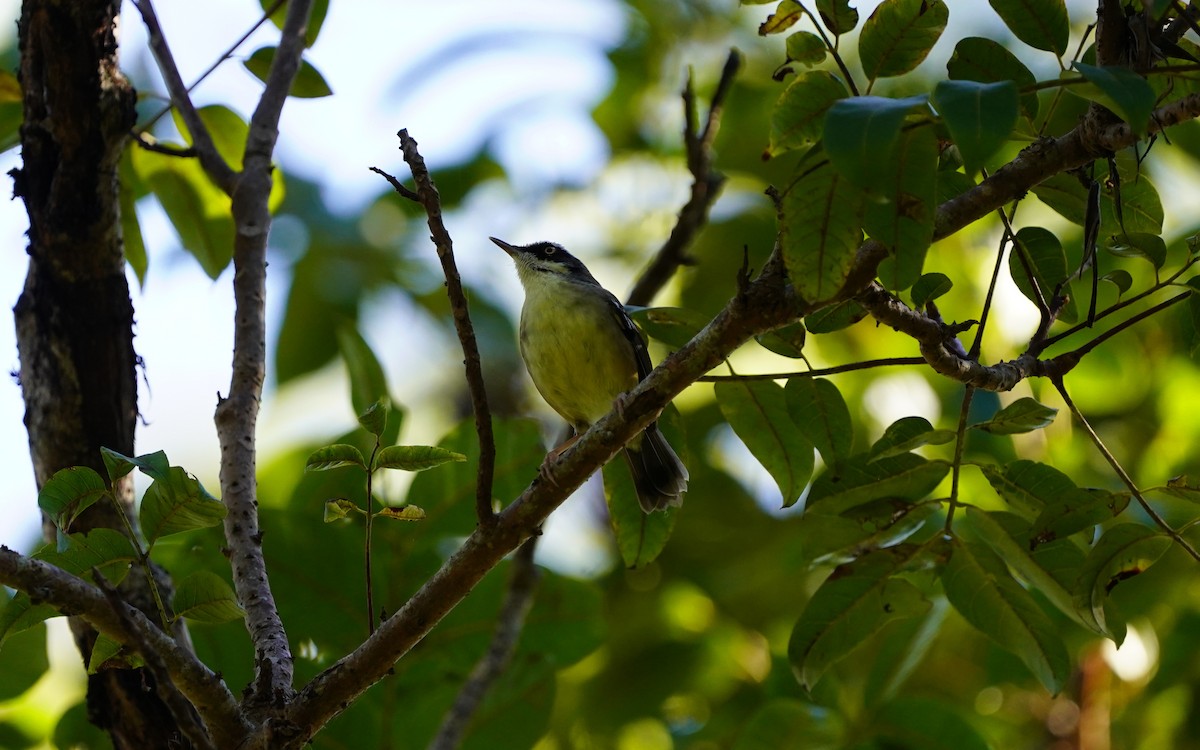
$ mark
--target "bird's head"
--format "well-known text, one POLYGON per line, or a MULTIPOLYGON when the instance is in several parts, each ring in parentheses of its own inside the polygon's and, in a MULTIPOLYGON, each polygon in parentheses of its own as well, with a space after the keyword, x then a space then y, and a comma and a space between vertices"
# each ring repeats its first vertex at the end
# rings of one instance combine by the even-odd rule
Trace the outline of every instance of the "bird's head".
POLYGON ((514 261, 523 282, 553 278, 570 281, 595 284, 595 280, 582 262, 557 243, 544 241, 522 246, 514 245, 494 237, 489 237, 491 241, 506 252, 514 261))

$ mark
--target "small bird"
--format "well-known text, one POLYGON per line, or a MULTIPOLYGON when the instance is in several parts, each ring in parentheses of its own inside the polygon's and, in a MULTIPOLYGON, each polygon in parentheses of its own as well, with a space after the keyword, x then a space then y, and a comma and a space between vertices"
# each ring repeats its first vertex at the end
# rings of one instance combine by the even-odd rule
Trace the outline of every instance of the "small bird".
MULTIPOLYGON (((623 395, 649 374, 652 368, 646 344, 619 301, 596 281, 585 265, 557 243, 539 242, 519 247, 491 236, 490 240, 510 255, 515 263, 525 294, 519 325, 520 352, 530 375, 541 396, 575 430, 575 437, 551 453, 555 455, 610 411, 623 395)), ((648 513, 680 505, 689 479, 687 470, 654 422, 623 448, 642 511, 648 513)))

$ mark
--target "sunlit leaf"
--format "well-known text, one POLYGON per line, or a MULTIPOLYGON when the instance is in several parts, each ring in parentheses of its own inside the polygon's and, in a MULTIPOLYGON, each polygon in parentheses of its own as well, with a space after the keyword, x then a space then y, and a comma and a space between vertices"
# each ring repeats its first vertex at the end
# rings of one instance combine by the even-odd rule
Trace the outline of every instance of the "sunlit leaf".
POLYGON ((786 508, 794 503, 808 482, 814 466, 813 444, 792 421, 783 388, 771 381, 754 381, 737 380, 718 382, 714 388, 721 411, 737 435, 778 484, 786 508))
POLYGON ((891 622, 921 615, 931 606, 918 589, 906 580, 893 577, 918 554, 916 547, 903 547, 875 551, 858 560, 837 568, 808 601, 789 639, 788 658, 801 685, 810 690, 833 663, 849 654, 891 622))
POLYGON ((943 588, 950 602, 967 621, 1002 647, 1019 657, 1049 692, 1056 694, 1062 690, 1070 674, 1070 662, 1066 647, 1052 624, 1027 591, 1012 578, 1001 559, 987 547, 980 544, 960 541, 953 544, 952 553, 942 575, 943 588))
POLYGON ((1017 38, 1023 42, 1037 49, 1053 52, 1060 56, 1066 52, 1070 29, 1069 20, 1064 0, 989 0, 990 4, 1017 38))
POLYGON ((901 75, 914 69, 924 60, 945 29, 949 13, 946 3, 941 0, 884 0, 875 10, 864 24, 859 39, 859 53, 865 74, 872 81, 878 78, 901 75))
POLYGON ((789 150, 807 148, 820 140, 823 134, 825 113, 833 103, 849 95, 845 86, 837 77, 826 71, 811 71, 800 74, 792 81, 780 96, 772 110, 769 155, 777 155, 789 150))
POLYGON ((328 500, 324 503, 324 510, 323 519, 325 523, 329 523, 346 518, 352 513, 356 512, 365 516, 365 512, 360 508, 351 500, 343 498, 337 498, 328 500))
POLYGON ((971 425, 972 429, 979 429, 993 434, 1008 435, 1028 432, 1046 427, 1053 422, 1058 410, 1044 405, 1029 397, 1023 397, 1003 408, 987 421, 971 425))
POLYGON ((143 496, 139 513, 140 528, 151 546, 162 536, 208 527, 221 523, 226 514, 225 506, 209 494, 197 480, 180 467, 171 467, 166 478, 154 480, 143 496))
POLYGON ((821 454, 826 464, 834 465, 850 455, 853 437, 853 430, 849 408, 837 387, 829 380, 817 378, 791 378, 784 388, 787 409, 792 421, 806 439, 812 443, 821 454))
POLYGON ((383 468, 407 471, 420 471, 438 466, 448 462, 461 462, 466 460, 465 455, 436 446, 389 446, 381 450, 376 457, 374 468, 383 468))
POLYGON ((245 611, 238 605, 236 597, 229 585, 220 576, 204 570, 195 572, 176 582, 173 609, 176 617, 184 617, 194 622, 216 624, 239 619, 245 616, 245 611))
POLYGON ((357 447, 347 444, 336 444, 316 449, 306 460, 305 471, 321 471, 348 466, 357 466, 366 469, 366 461, 357 447))
POLYGON ((1002 466, 984 464, 979 467, 997 494, 1017 510, 1032 515, 1040 514, 1045 507, 1056 499, 1073 492, 1082 492, 1068 476, 1052 466, 1029 460, 1021 459, 1002 466))
POLYGON ((89 507, 106 496, 107 489, 103 479, 93 470, 87 467, 77 466, 59 470, 44 484, 38 494, 38 505, 54 522, 60 530, 67 530, 77 517, 89 507))
MULTIPOLYGON (((809 301, 827 300, 835 295, 845 280, 855 253, 862 240, 863 195, 827 164, 801 177, 783 197, 781 207, 781 241, 788 273, 799 294, 809 301)), ((805 322, 811 332, 813 315, 805 322)))
POLYGON ((1115 493, 1100 489, 1080 489, 1051 498, 1045 507, 1032 524, 1030 546, 1036 546, 1083 531, 1090 531, 1093 527, 1122 513, 1128 506, 1131 499, 1129 493, 1115 493))
POLYGON ((424 520, 427 516, 426 512, 420 507, 413 505, 406 505, 401 507, 386 507, 375 513, 376 517, 395 520, 410 521, 424 520))
POLYGON ((781 0, 775 11, 759 26, 758 33, 763 36, 780 33, 794 25, 803 16, 803 9, 796 0, 781 0))

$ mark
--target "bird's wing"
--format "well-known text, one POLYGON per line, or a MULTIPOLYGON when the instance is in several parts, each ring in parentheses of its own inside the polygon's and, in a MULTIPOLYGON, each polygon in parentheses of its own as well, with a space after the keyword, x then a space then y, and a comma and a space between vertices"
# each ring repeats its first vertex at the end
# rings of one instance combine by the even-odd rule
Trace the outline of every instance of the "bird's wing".
POLYGON ((639 381, 647 377, 653 368, 646 343, 641 334, 621 303, 616 297, 608 292, 609 303, 615 318, 622 333, 632 347, 637 368, 639 381))

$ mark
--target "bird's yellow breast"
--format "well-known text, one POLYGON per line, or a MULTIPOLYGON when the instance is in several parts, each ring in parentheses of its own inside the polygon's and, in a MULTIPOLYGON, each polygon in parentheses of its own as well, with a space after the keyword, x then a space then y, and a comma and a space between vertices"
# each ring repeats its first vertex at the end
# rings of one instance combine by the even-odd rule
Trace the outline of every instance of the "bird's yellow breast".
POLYGON ((632 347, 615 321, 610 301, 603 295, 567 282, 552 279, 527 289, 520 322, 520 350, 531 377, 545 401, 577 430, 582 430, 610 411, 617 396, 633 387, 637 381, 637 372, 632 347))

